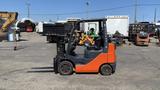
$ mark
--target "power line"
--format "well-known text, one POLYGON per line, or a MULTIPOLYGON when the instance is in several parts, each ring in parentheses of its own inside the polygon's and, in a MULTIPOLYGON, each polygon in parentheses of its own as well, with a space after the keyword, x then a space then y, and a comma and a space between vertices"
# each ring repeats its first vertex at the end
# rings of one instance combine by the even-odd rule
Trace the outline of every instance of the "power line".
MULTIPOLYGON (((37 13, 34 14, 34 13, 30 15, 38 15, 42 16, 45 15, 58 16, 71 15, 77 15, 82 14, 86 14, 86 12, 84 11, 80 11, 82 12, 77 12, 63 13, 56 13, 58 14, 54 13, 39 13, 35 14, 37 13)), ((120 9, 127 8, 135 7, 135 4, 133 5, 134 4, 130 5, 116 7, 104 9, 91 10, 87 12, 89 13, 95 13, 107 11, 116 10, 120 9)), ((160 6, 160 4, 136 4, 137 7, 144 6, 160 6)), ((28 15, 26 14, 20 14, 23 15, 28 15)))
POLYGON ((159 6, 160 4, 137 4, 137 6, 159 6))
MULTIPOLYGON (((129 7, 133 7, 133 5, 126 5, 128 6, 115 7, 114 8, 102 9, 92 10, 88 11, 88 13, 94 13, 106 11, 112 10, 116 10, 129 7)), ((78 12, 64 13, 54 14, 52 13, 44 14, 45 13, 41 14, 42 13, 36 14, 31 14, 34 15, 72 15, 81 14, 85 14, 87 12, 82 11, 83 12, 78 12)), ((24 14, 22 15, 27 15, 25 14, 24 14)))

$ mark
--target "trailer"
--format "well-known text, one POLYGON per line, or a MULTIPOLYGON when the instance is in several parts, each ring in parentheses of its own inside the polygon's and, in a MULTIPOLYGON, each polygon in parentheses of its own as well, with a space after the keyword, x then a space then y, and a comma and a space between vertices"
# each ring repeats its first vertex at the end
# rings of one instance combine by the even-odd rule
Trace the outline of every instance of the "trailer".
POLYGON ((129 17, 127 16, 108 16, 106 17, 107 19, 106 24, 107 26, 108 34, 114 35, 117 31, 118 32, 124 37, 122 38, 127 38, 128 37, 129 23, 129 17))

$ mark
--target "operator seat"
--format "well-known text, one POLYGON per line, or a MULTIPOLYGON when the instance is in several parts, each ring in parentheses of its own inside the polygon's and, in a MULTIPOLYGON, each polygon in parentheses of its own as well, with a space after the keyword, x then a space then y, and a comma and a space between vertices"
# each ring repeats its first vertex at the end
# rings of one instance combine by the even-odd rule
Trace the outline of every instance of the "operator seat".
POLYGON ((102 51, 102 49, 97 50, 95 49, 88 49, 86 48, 84 52, 84 58, 88 58, 92 59, 97 57, 102 51))

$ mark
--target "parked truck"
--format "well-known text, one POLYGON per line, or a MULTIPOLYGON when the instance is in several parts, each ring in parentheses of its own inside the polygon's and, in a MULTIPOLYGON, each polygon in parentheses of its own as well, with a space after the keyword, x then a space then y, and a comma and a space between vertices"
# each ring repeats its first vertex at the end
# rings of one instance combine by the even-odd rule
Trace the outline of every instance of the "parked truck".
POLYGON ((16 28, 17 26, 20 30, 20 32, 33 32, 35 29, 36 24, 35 23, 32 19, 28 18, 22 18, 22 19, 16 22, 16 28))
POLYGON ((75 19, 69 19, 61 21, 51 22, 39 22, 36 27, 36 32, 44 36, 46 36, 46 40, 50 43, 54 43, 56 40, 56 36, 59 35, 64 35, 72 29, 72 26, 74 26, 74 22, 75 22, 80 19, 77 18, 75 19))
POLYGON ((36 32, 44 36, 46 34, 44 33, 45 31, 46 30, 53 28, 54 24, 53 22, 39 22, 36 27, 36 32))
POLYGON ((64 37, 68 36, 67 33, 71 31, 70 30, 73 28, 74 22, 75 21, 71 22, 73 21, 68 21, 66 22, 56 22, 53 24, 43 24, 43 30, 42 34, 45 36, 46 36, 47 41, 50 43, 55 43, 55 42, 57 39, 56 35, 57 37, 57 35, 64 36, 64 37))

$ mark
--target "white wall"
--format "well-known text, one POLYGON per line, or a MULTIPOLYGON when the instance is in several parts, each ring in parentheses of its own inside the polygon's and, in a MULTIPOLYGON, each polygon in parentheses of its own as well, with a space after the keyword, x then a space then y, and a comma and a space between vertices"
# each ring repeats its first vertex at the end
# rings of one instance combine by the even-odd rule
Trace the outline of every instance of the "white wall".
POLYGON ((97 35, 99 31, 99 23, 97 22, 83 22, 85 23, 81 23, 80 26, 81 30, 85 31, 86 33, 92 28, 94 28, 97 35))

